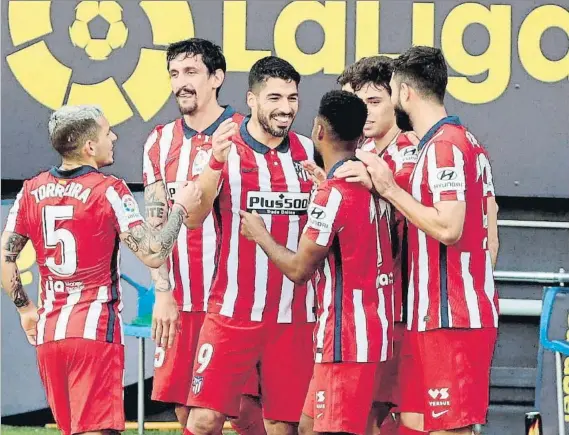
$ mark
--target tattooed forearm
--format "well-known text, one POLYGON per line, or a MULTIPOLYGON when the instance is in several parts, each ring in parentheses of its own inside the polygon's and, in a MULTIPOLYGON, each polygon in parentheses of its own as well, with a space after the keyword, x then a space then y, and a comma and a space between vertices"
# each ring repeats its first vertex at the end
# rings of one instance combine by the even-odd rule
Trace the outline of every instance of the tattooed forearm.
POLYGON ((13 278, 12 283, 12 289, 10 293, 11 298, 17 308, 22 308, 28 306, 30 302, 29 298, 22 285, 19 273, 16 273, 13 278))
POLYGON ((158 228, 162 226, 166 219, 168 206, 167 204, 165 188, 163 182, 156 182, 146 187, 144 192, 145 204, 146 220, 154 227, 158 228))
POLYGON ((4 258, 6 262, 14 263, 29 239, 16 233, 9 234, 4 243, 2 248, 4 254, 4 258))
POLYGON ((131 228, 126 236, 123 240, 131 250, 144 256, 155 256, 161 260, 165 259, 171 252, 173 246, 177 239, 185 214, 181 207, 175 207, 170 214, 168 220, 162 229, 156 229, 146 222, 131 228))
POLYGON ((22 284, 19 271, 16 262, 18 256, 23 249, 27 242, 28 238, 19 234, 10 232, 6 232, 2 234, 2 260, 1 277, 2 285, 18 309, 26 307, 30 305, 30 301, 26 293, 22 284))
POLYGON ((156 269, 155 268, 151 269, 151 275, 153 280, 155 284, 155 291, 162 292, 167 292, 172 290, 170 282, 168 269, 165 263, 163 265, 156 269))

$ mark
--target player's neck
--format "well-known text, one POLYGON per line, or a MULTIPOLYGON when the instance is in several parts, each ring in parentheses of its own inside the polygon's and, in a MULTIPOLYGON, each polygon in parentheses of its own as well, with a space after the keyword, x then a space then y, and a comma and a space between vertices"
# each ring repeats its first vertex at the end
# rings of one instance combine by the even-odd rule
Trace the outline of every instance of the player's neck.
POLYGON ((59 167, 60 170, 67 171, 75 169, 82 166, 90 166, 96 169, 98 169, 97 165, 94 163, 90 161, 70 160, 64 159, 66 160, 62 160, 62 162, 60 166, 59 167))
POLYGON ((327 174, 338 162, 354 157, 354 152, 348 151, 340 151, 334 150, 328 153, 322 151, 322 157, 324 165, 324 169, 327 174))
POLYGON ((276 137, 267 132, 261 125, 256 118, 257 117, 252 116, 249 120, 246 125, 247 130, 252 137, 259 142, 269 148, 273 149, 277 147, 281 144, 285 137, 276 137))
POLYGON ((444 106, 425 102, 420 106, 418 107, 416 112, 411 118, 415 134, 421 139, 425 136, 428 131, 439 121, 447 116, 447 113, 444 106))
POLYGON ((225 109, 220 105, 216 99, 213 99, 202 108, 201 108, 188 115, 184 115, 184 121, 189 127, 198 132, 201 132, 213 124, 221 115, 225 109))
POLYGON ((373 138, 375 146, 379 154, 384 151, 383 150, 389 146, 397 136, 400 132, 400 130, 394 122, 392 127, 382 136, 373 138))

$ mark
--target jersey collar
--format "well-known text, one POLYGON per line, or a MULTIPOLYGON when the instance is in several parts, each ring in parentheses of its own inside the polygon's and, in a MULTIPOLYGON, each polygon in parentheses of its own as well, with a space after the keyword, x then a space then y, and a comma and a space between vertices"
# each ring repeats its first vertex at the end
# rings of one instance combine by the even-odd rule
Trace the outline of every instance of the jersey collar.
POLYGON ((339 161, 335 164, 334 164, 330 170, 327 175, 327 179, 332 179, 334 176, 335 171, 341 166, 348 161, 360 161, 354 156, 352 157, 346 158, 339 161))
POLYGON ((73 169, 67 170, 62 170, 56 167, 54 167, 49 171, 51 175, 58 178, 71 179, 77 178, 92 172, 100 172, 96 168, 87 165, 83 165, 73 169))
MULTIPOLYGON (((243 121, 240 128, 240 134, 244 142, 257 153, 264 154, 268 153, 272 149, 261 143, 252 137, 249 133, 247 129, 247 125, 252 115, 248 115, 243 121)), ((290 146, 290 142, 288 134, 283 138, 283 141, 273 150, 275 150, 281 153, 285 153, 289 151, 290 146)))
POLYGON ((426 144, 430 141, 435 134, 443 125, 448 124, 455 125, 459 126, 462 125, 460 119, 456 116, 447 116, 436 123, 424 136, 420 141, 418 146, 418 150, 421 151, 426 144))
MULTIPOLYGON (((230 106, 223 106, 224 110, 217 120, 202 132, 204 135, 211 136, 216 130, 222 122, 231 117, 236 113, 234 109, 230 106)), ((192 138, 195 135, 200 133, 187 125, 184 118, 182 116, 182 124, 184 132, 184 136, 188 139, 192 138)))

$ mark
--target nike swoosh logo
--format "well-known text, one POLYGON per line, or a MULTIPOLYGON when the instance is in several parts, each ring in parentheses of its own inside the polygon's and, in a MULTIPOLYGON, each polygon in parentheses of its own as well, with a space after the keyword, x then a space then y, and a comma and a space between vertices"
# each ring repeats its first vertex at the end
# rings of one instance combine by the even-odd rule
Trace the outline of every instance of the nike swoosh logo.
POLYGON ((449 410, 446 410, 441 412, 435 413, 433 410, 432 415, 433 418, 437 418, 449 412, 449 410))
POLYGON ((316 418, 319 419, 322 417, 323 417, 324 413, 319 413, 321 414, 318 414, 316 418))

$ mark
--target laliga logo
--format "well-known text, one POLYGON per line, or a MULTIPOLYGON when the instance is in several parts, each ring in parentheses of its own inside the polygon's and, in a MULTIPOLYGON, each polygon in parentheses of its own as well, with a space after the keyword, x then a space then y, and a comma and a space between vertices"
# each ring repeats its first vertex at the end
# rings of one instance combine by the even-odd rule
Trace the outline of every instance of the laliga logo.
MULTIPOLYGON (((152 32, 152 38, 147 47, 140 48, 138 61, 129 77, 122 83, 117 83, 111 71, 105 80, 94 83, 90 79, 75 72, 54 55, 43 38, 53 33, 65 31, 73 46, 84 50, 91 62, 108 61, 108 57, 117 49, 128 50, 129 35, 132 41, 138 41, 136 36, 128 33, 129 18, 117 1, 86 0, 79 2, 63 2, 28 0, 10 0, 8 7, 9 32, 15 51, 5 58, 15 78, 31 97, 48 108, 55 110, 65 104, 98 104, 103 110, 112 126, 122 123, 133 117, 135 110, 145 122, 153 118, 166 103, 171 93, 168 73, 166 69, 166 46, 170 43, 194 37, 193 17, 187 1, 162 1, 144 0, 137 3, 146 16, 152 32), (62 8, 75 8, 74 20, 54 29, 52 17, 63 17, 62 8), (94 38, 91 27, 92 21, 100 17, 108 27, 104 38, 94 38)), ((144 24, 130 18, 131 30, 144 24)))

